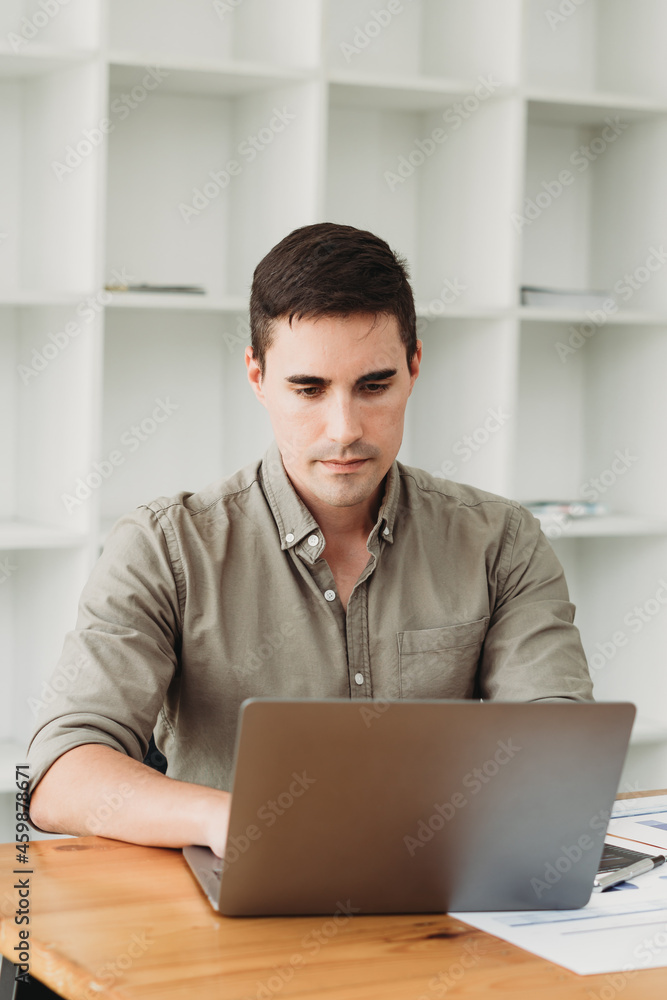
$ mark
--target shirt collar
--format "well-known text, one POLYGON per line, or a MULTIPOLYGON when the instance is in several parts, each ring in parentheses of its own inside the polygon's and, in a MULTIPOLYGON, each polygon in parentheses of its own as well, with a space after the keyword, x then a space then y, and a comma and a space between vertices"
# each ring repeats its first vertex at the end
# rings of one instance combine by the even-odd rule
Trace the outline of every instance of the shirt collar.
MULTIPOLYGON (((270 506, 278 528, 282 550, 298 545, 304 537, 320 529, 315 519, 296 492, 286 472, 277 443, 274 439, 262 458, 260 466, 260 482, 270 506)), ((393 531, 399 496, 400 480, 398 464, 395 459, 386 475, 384 496, 379 510, 376 528, 380 538, 393 543, 393 531)))

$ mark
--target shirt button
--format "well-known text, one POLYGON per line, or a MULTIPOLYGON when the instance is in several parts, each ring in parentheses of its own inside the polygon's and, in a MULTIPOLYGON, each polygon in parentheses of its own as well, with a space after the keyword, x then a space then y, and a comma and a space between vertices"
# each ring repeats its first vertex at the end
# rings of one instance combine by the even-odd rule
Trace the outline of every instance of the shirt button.
POLYGON ((362 673, 359 672, 355 674, 354 679, 356 684, 361 686, 364 682, 364 677, 362 673))
POLYGON ((287 542, 289 543, 293 542, 295 537, 293 533, 289 532, 291 533, 287 533, 285 537, 287 542))
POLYGON ((336 596, 335 591, 330 589, 327 589, 324 593, 325 599, 330 602, 334 600, 336 596))
POLYGON ((316 546, 319 542, 319 537, 317 534, 313 534, 309 536, 307 540, 309 545, 314 546, 316 546))

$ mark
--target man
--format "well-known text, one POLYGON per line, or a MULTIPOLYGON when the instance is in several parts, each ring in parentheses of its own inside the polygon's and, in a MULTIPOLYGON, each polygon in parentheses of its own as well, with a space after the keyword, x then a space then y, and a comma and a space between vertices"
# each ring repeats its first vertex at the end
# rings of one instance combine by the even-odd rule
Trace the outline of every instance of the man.
POLYGON ((228 820, 233 751, 239 704, 248 696, 398 698, 592 699, 592 688, 561 569, 536 520, 516 503, 397 463, 406 404, 419 373, 423 347, 417 339, 414 303, 404 264, 379 237, 350 227, 325 223, 297 229, 270 251, 255 270, 250 307, 252 341, 245 358, 250 385, 269 414, 276 439, 262 459, 197 493, 182 493, 138 508, 117 523, 82 595, 76 631, 68 634, 58 671, 76 662, 76 678, 41 718, 30 748, 33 823, 44 829, 81 835, 92 833, 155 846, 207 845, 222 856, 228 820), (142 764, 152 731, 169 764, 167 777, 142 764))

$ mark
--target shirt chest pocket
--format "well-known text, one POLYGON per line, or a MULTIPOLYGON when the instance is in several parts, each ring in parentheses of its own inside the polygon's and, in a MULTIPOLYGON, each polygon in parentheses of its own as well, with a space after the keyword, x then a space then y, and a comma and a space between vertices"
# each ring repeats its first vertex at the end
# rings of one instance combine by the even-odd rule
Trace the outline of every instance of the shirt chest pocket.
POLYGON ((473 694, 476 671, 489 621, 487 617, 476 621, 450 626, 422 630, 398 632, 400 697, 408 699, 419 698, 470 698, 473 694))

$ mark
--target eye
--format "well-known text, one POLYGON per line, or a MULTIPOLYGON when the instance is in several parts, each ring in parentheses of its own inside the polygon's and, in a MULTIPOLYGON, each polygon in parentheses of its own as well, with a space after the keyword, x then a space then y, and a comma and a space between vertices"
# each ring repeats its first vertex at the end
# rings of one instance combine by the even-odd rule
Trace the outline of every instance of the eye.
POLYGON ((306 398, 313 398, 312 394, 317 393, 321 391, 320 387, 313 386, 311 387, 307 387, 294 390, 297 395, 302 396, 306 398))
MULTIPOLYGON (((374 383, 366 383, 361 386, 362 391, 370 395, 378 395, 389 388, 390 384, 374 383)), ((305 398, 314 398, 322 392, 322 388, 318 386, 311 386, 294 389, 294 393, 305 398)))

